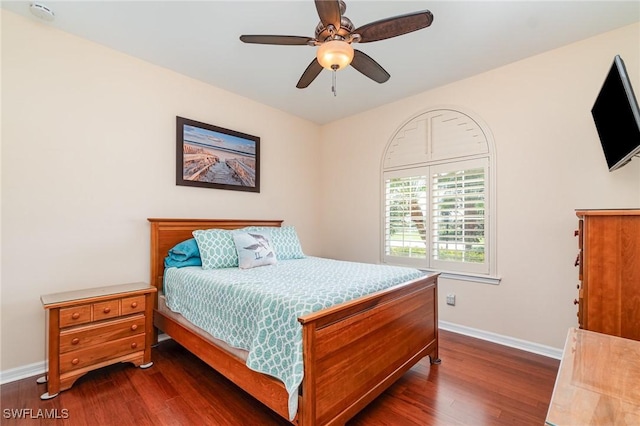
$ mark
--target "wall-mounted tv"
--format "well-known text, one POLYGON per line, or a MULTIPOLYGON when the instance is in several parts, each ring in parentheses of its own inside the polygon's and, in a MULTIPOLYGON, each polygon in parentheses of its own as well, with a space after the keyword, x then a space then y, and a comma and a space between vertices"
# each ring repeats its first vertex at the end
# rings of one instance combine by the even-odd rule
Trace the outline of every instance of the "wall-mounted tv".
POLYGON ((617 54, 591 111, 597 130, 610 172, 625 165, 635 156, 640 155, 640 110, 635 96, 622 58, 617 54))

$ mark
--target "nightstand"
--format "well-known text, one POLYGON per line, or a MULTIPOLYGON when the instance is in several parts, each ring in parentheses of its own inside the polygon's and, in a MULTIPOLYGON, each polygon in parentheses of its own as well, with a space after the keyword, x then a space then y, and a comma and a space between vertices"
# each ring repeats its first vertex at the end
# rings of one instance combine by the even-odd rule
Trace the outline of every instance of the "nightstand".
POLYGON ((41 395, 41 399, 49 399, 55 397, 61 391, 69 389, 78 378, 90 371, 119 362, 130 362, 142 368, 147 368, 153 365, 151 361, 151 347, 153 336, 153 314, 154 298, 157 289, 145 283, 132 283, 59 293, 41 296, 42 305, 48 311, 47 322, 48 374, 38 379, 37 383, 47 383, 47 392, 41 395))

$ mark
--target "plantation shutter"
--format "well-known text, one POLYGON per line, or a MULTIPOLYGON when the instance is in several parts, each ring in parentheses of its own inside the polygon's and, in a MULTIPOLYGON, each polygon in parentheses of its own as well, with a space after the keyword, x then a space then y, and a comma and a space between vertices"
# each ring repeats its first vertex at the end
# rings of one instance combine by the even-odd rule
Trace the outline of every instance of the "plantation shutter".
POLYGON ((486 234, 488 225, 486 205, 487 205, 488 159, 478 159, 434 166, 431 167, 431 191, 430 198, 431 220, 430 263, 432 267, 444 270, 459 270, 476 273, 488 273, 486 234))
POLYGON ((427 168, 405 170, 401 172, 391 172, 385 173, 385 256, 399 257, 410 263, 414 263, 418 266, 425 266, 429 234, 429 222, 427 205, 429 180, 427 168))

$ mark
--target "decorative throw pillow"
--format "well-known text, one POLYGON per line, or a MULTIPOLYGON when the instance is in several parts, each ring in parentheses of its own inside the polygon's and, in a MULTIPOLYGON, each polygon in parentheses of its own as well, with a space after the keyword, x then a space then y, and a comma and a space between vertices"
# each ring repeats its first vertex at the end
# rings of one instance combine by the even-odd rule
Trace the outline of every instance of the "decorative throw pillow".
POLYGON ((197 243, 202 261, 202 265, 203 269, 212 269, 234 267, 238 267, 238 257, 231 231, 220 229, 210 229, 208 230, 196 230, 192 233, 197 243))
POLYGON ((260 266, 268 265, 276 263, 276 256, 272 245, 270 231, 235 232, 232 234, 238 256, 238 261, 240 269, 248 269, 260 266))
POLYGON ((248 227, 241 229, 244 231, 262 231, 266 230, 271 232, 273 248, 277 255, 278 260, 298 259, 305 258, 296 232, 294 226, 284 226, 280 227, 248 227))

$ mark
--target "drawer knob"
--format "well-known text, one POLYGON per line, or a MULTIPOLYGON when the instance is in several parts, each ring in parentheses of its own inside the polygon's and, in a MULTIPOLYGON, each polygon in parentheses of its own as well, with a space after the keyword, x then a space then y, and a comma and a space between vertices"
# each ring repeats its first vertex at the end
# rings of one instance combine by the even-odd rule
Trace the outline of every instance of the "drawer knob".
POLYGON ((73 345, 77 345, 79 342, 79 338, 73 338, 71 342, 73 345))
POLYGON ((75 320, 76 319, 78 319, 80 317, 80 313, 76 312, 74 312, 71 317, 71 318, 75 320))
POLYGON ((79 359, 78 358, 74 358, 71 362, 73 365, 77 365, 79 363, 79 359))
POLYGON ((131 308, 136 308, 138 306, 137 302, 132 302, 131 304, 131 308))
POLYGON ((133 349, 137 347, 137 343, 136 342, 132 342, 134 343, 131 343, 131 348, 133 349))
POLYGON ((579 303, 580 302, 576 299, 574 299, 573 303, 574 305, 578 305, 579 303))
POLYGON ((104 313, 107 314, 111 311, 110 307, 105 307, 103 310, 104 313))
POLYGON ((133 324, 130 329, 133 331, 135 331, 138 327, 138 325, 137 324, 133 324))

